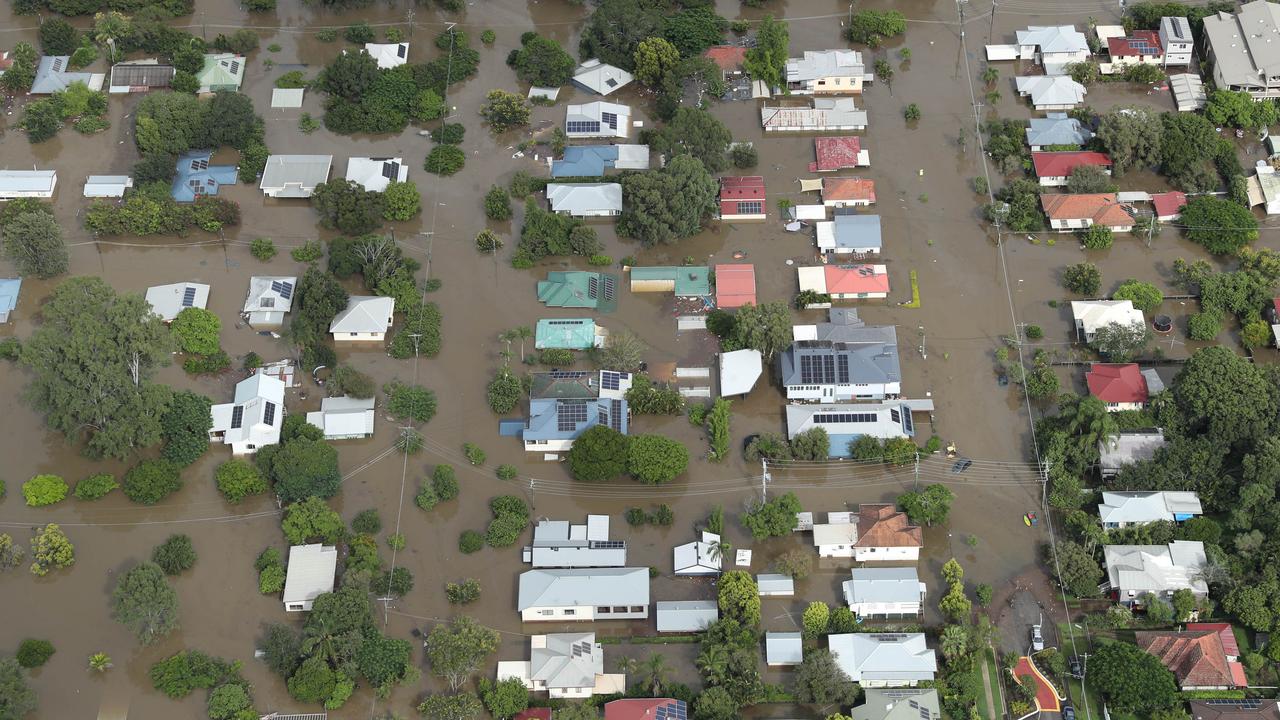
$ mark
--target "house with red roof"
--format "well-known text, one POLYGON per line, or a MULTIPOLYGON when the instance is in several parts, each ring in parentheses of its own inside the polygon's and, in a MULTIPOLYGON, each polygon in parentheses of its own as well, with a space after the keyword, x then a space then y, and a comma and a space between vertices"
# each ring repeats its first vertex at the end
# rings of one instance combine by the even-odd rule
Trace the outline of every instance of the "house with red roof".
POLYGON ((710 60, 719 67, 723 78, 742 74, 747 48, 738 46, 726 45, 711 46, 703 53, 704 57, 710 60))
POLYGON ((1122 72, 1126 66, 1142 64, 1159 66, 1164 64, 1164 50, 1158 33, 1150 30, 1136 30, 1126 37, 1107 37, 1107 47, 1111 62, 1111 72, 1122 72))
POLYGON ((1223 646, 1220 633, 1209 630, 1193 631, 1140 631, 1135 634, 1135 641, 1139 648, 1159 659, 1161 663, 1173 673, 1182 691, 1228 690, 1247 687, 1247 679, 1240 663, 1229 659, 1223 646))
POLYGON ((537 708, 529 708, 519 713, 513 717, 513 720, 551 720, 553 710, 549 707, 539 707, 537 708))
POLYGON ((1032 162, 1041 186, 1048 187, 1059 187, 1067 185, 1069 177, 1076 168, 1086 166, 1095 166, 1101 168, 1105 174, 1111 175, 1112 159, 1105 153, 1086 151, 1058 151, 1056 152, 1032 152, 1032 162))
POLYGON ((714 266, 716 306, 721 309, 736 308, 748 304, 756 304, 756 286, 754 268, 753 264, 718 264, 714 266))
POLYGON ((764 178, 760 176, 728 176, 721 178, 720 201, 720 219, 725 221, 740 220, 766 220, 765 203, 765 185, 764 178))
POLYGON ((864 299, 887 298, 890 288, 886 265, 823 265, 819 266, 797 268, 800 292, 810 290, 816 293, 830 296, 833 300, 848 299, 864 299))
POLYGON ((876 202, 874 181, 865 178, 849 177, 829 177, 822 180, 822 196, 823 204, 828 207, 845 207, 868 206, 876 202))
POLYGON ((612 701, 604 705, 604 720, 685 720, 688 716, 687 704, 682 700, 666 698, 626 698, 612 701))
POLYGON ((866 167, 870 165, 868 151, 862 148, 860 138, 856 136, 845 136, 843 137, 819 137, 814 140, 816 161, 809 164, 808 168, 810 172, 829 172, 860 167, 866 167))
POLYGON ((1229 661, 1235 661, 1240 657, 1239 645, 1230 623, 1220 622, 1213 623, 1187 623, 1185 627, 1186 631, 1208 631, 1217 633, 1226 655, 1229 661))
POLYGON ((1115 363, 1092 363, 1086 374, 1086 381, 1090 394, 1104 402, 1109 412, 1128 410, 1142 410, 1149 400, 1149 390, 1147 380, 1136 363, 1119 364, 1115 363))
POLYGON ((1132 216, 1118 200, 1115 193, 1096 193, 1092 194, 1042 194, 1040 197, 1042 208, 1049 220, 1051 229, 1063 232, 1085 229, 1094 225, 1099 225, 1110 228, 1115 232, 1128 232, 1132 230, 1134 221, 1132 216))
POLYGON ((1169 222, 1175 220, 1180 214, 1182 209, 1187 203, 1187 197, 1185 193, 1180 191, 1171 191, 1169 192, 1152 194, 1151 199, 1156 219, 1160 222, 1169 222))

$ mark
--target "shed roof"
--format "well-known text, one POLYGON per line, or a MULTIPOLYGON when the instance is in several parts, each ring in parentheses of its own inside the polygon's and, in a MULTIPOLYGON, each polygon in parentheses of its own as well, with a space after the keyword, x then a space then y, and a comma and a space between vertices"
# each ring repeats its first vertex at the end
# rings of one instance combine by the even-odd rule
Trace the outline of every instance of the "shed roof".
POLYGON ((649 601, 649 568, 591 568, 587 569, 536 569, 521 573, 519 580, 517 610, 522 611, 535 607, 565 607, 619 605, 647 605, 649 601))
POLYGON ((1187 203, 1187 196, 1184 192, 1178 191, 1151 194, 1151 200, 1155 213, 1157 217, 1168 217, 1178 215, 1187 203))
POLYGON ((718 264, 714 266, 716 290, 716 305, 721 308, 735 308, 743 305, 756 303, 756 287, 754 265, 747 263, 737 263, 733 264, 718 264))
POLYGON ((122 197, 125 191, 133 186, 133 179, 126 175, 88 175, 83 192, 84 197, 122 197))
POLYGON ((803 644, 801 632, 767 632, 765 637, 766 655, 766 662, 770 665, 799 665, 803 660, 803 644))
POLYGON ((285 587, 283 593, 283 600, 286 604, 312 601, 321 594, 333 592, 337 560, 337 547, 318 544, 292 546, 289 551, 285 587))
POLYGON ((56 170, 0 170, 0 196, 10 193, 51 193, 56 185, 56 170))
POLYGON ((720 68, 723 73, 737 70, 741 68, 745 60, 747 48, 734 45, 716 45, 708 48, 703 54, 720 68))
POLYGON ((614 211, 622 211, 622 186, 618 183, 554 183, 547 185, 546 192, 552 210, 556 212, 566 212, 572 215, 590 213, 603 210, 614 211))
POLYGON ((271 108, 300 108, 303 104, 305 88, 274 88, 272 92, 271 103, 271 108))
POLYGON ((756 579, 758 593, 762 595, 771 594, 794 594, 794 580, 792 576, 779 574, 757 574, 756 579))
POLYGON ((763 360, 760 351, 748 348, 720 354, 720 383, 722 396, 742 395, 750 392, 763 373, 763 360))
POLYGON ((716 600, 697 600, 695 601, 657 601, 656 606, 656 622, 658 632, 700 632, 720 618, 716 600))

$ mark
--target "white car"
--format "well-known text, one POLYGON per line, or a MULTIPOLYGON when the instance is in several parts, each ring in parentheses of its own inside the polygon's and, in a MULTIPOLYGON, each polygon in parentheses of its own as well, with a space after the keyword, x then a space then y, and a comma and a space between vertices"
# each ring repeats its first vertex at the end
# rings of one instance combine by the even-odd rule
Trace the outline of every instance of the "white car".
POLYGON ((1037 624, 1032 626, 1032 636, 1031 640, 1032 646, 1032 650, 1036 652, 1043 650, 1045 646, 1041 630, 1041 625, 1037 624))

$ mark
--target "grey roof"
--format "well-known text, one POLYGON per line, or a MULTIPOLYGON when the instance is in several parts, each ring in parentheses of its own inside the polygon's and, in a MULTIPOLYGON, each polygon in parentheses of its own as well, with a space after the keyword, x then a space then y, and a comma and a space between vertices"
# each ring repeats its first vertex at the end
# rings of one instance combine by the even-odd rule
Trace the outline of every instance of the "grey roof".
POLYGON ((336 315, 329 326, 329 332, 337 334, 346 333, 376 333, 385 332, 390 326, 390 320, 395 308, 395 298, 391 296, 365 296, 353 295, 349 297, 347 307, 336 315))
POLYGON ((1223 12, 1204 18, 1203 25, 1204 36, 1213 53, 1216 71, 1230 85, 1266 87, 1267 77, 1280 75, 1280 5, 1262 0, 1255 0, 1241 5, 1237 14, 1223 12))
POLYGON ((316 186, 327 181, 333 155, 270 155, 267 160, 260 184, 260 188, 267 192, 275 191, 275 197, 309 197, 316 186))
POLYGON ((1161 18, 1160 25, 1160 31, 1163 35, 1163 39, 1171 39, 1178 42, 1193 43, 1192 31, 1188 19, 1182 16, 1166 16, 1161 18))
POLYGON ((319 544, 293 545, 289 551, 285 586, 283 593, 284 604, 311 601, 322 594, 332 592, 335 578, 337 559, 336 547, 319 544))
POLYGON ((126 175, 89 175, 86 180, 84 191, 84 197, 122 197, 126 189, 133 187, 132 178, 126 175))
POLYGON ((1155 368, 1140 369, 1140 373, 1146 382, 1149 395, 1154 395, 1165 390, 1165 385, 1163 380, 1155 368))
POLYGON ((566 212, 572 215, 576 215, 604 210, 621 212, 622 206, 622 187, 620 183, 557 183, 548 185, 546 190, 551 209, 556 212, 566 212))
POLYGON ((932 400, 895 400, 878 403, 845 403, 825 405, 811 404, 790 404, 786 406, 787 428, 788 437, 792 438, 800 433, 816 427, 822 427, 828 432, 836 458, 845 456, 848 442, 862 434, 883 439, 914 436, 914 426, 910 415, 912 411, 927 411, 933 408, 932 400), (835 420, 826 420, 831 416, 837 416, 835 420), (853 415, 851 420, 841 419, 853 415), (874 416, 869 421, 866 416, 874 416))
POLYGON ((631 110, 629 106, 601 101, 577 105, 570 104, 566 108, 566 133, 571 137, 618 137, 623 138, 628 137, 631 119, 631 110), (595 124, 594 129, 586 126, 576 128, 575 123, 595 124), (611 125, 605 114, 617 117, 611 125))
POLYGON ((813 100, 813 107, 761 107, 761 125, 766 129, 808 129, 812 130, 862 128, 867 126, 867 113, 857 108, 851 97, 834 98, 820 97, 813 100))
POLYGON ((831 222, 819 222, 819 246, 825 249, 823 227, 830 227, 831 235, 832 248, 882 248, 881 216, 846 212, 837 212, 831 222))
POLYGON ((1018 45, 1034 45, 1039 47, 1042 53, 1060 53, 1089 52, 1089 47, 1085 35, 1073 27, 1074 26, 1029 26, 1027 30, 1016 31, 1018 45))
POLYGON ((829 77, 865 76, 866 71, 861 52, 844 49, 842 50, 805 51, 802 57, 788 59, 786 65, 786 79, 788 83, 804 82, 829 77))
POLYGON ((938 720, 941 716, 937 691, 933 689, 880 689, 870 688, 865 690, 865 703, 851 709, 851 720, 938 720))
POLYGON ((305 88, 274 88, 272 92, 271 102, 270 106, 273 108, 298 108, 302 107, 305 92, 305 88))
POLYGON ((0 322, 7 322, 10 312, 15 309, 19 298, 22 282, 22 278, 0 278, 0 322))
POLYGON ((1120 591, 1132 591, 1137 595, 1147 592, 1163 593, 1185 588, 1202 595, 1209 591, 1201 573, 1207 562, 1203 543, 1198 541, 1175 541, 1167 545, 1109 545, 1104 548, 1105 565, 1111 587, 1120 591))
POLYGON ((535 569, 520 574, 517 607, 519 611, 537 607, 561 607, 627 605, 647 605, 649 601, 649 572, 647 568, 556 569, 535 569))
POLYGON ((598 59, 589 59, 576 69, 572 78, 574 83, 586 89, 601 95, 607 95, 621 88, 633 81, 633 76, 625 70, 602 62, 598 59))
POLYGON ((152 88, 169 86, 176 72, 174 66, 160 63, 155 59, 146 59, 117 63, 111 67, 110 83, 111 87, 143 87, 152 88))
POLYGON ((1142 460, 1148 460, 1154 457, 1155 452, 1166 444, 1163 431, 1157 428, 1153 431, 1128 431, 1113 435, 1099 442, 1100 465, 1103 469, 1116 468, 1142 460))
POLYGON ((1082 102, 1087 91, 1085 87, 1068 76, 1059 75, 1055 76, 1021 76, 1014 78, 1018 93, 1030 96, 1032 104, 1036 106, 1050 106, 1073 105, 1082 102))
POLYGON ((828 312, 828 322, 811 325, 793 327, 793 340, 798 341, 818 341, 835 343, 880 345, 887 344, 896 346, 896 326, 868 326, 860 318, 856 308, 831 308, 828 312))
POLYGON ((52 192, 56 184, 56 170, 0 170, 0 196, 10 193, 27 193, 52 192))
POLYGON ((579 688, 594 687, 596 675, 604 674, 604 653, 601 645, 595 642, 595 633, 560 633, 545 635, 545 647, 532 647, 530 654, 530 679, 545 682, 547 688, 579 688))
POLYGON ((626 565, 626 542, 608 539, 609 517, 605 515, 589 515, 585 525, 573 525, 566 521, 541 519, 535 526, 531 546, 524 549, 524 559, 535 567, 620 567, 626 565))
POLYGON ((891 326, 883 328, 875 328, 875 332, 866 332, 867 336, 881 336, 881 341, 858 342, 815 340, 795 341, 781 356, 781 377, 783 386, 807 384, 876 384, 900 382, 901 376, 895 329, 891 326), (833 362, 832 382, 816 381, 802 372, 807 364, 833 362), (816 358, 809 361, 803 358, 816 358))
POLYGON ((903 603, 920 602, 923 589, 916 567, 896 567, 884 568, 862 567, 851 569, 851 580, 843 582, 843 590, 846 602, 850 606, 863 603, 903 603))
POLYGON ((828 635, 828 643, 837 663, 854 682, 902 682, 932 680, 937 669, 935 653, 927 647, 924 633, 851 633, 828 635))
POLYGON ((105 75, 100 73, 76 72, 66 71, 69 66, 70 56, 47 56, 40 57, 30 94, 51 94, 66 90, 72 83, 81 82, 92 90, 100 90, 105 79, 105 75))
POLYGON ((1046 118, 1032 118, 1026 130, 1028 146, 1075 145, 1083 145, 1093 138, 1093 133, 1075 118, 1068 117, 1065 113, 1048 113, 1046 118))
POLYGON ((770 665, 799 665, 803 659, 803 647, 802 634, 798 632, 767 632, 765 636, 766 656, 766 662, 770 665))
POLYGON ((794 594, 794 581, 791 576, 779 574, 759 574, 756 578, 759 595, 771 594, 794 594))
POLYGON ((1101 523, 1145 523, 1163 520, 1170 521, 1189 515, 1201 515, 1203 511, 1200 500, 1195 492, 1187 491, 1120 491, 1116 492, 1103 492, 1099 512, 1101 523))
POLYGON ((718 603, 714 600, 700 600, 698 601, 657 601, 656 606, 657 632, 700 632, 719 619, 718 603))
POLYGON ((1207 93, 1204 88, 1203 81, 1198 74, 1190 73, 1170 74, 1169 79, 1170 87, 1174 97, 1175 103, 1180 111, 1189 111, 1203 108, 1207 102, 1207 93))

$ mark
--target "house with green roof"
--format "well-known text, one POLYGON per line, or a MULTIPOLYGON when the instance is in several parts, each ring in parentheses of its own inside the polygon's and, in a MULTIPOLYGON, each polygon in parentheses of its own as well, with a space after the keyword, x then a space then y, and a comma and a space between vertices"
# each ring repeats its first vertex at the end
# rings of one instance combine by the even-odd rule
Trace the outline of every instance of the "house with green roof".
POLYGON ((608 332, 589 318, 579 318, 577 319, 542 319, 537 322, 535 333, 535 349, 562 349, 585 350, 603 346, 608 332))
POLYGON ((602 273, 579 271, 553 271, 548 273, 547 279, 538 283, 537 291, 539 301, 550 307, 584 308, 607 312, 616 309, 616 292, 617 280, 614 276, 602 273))
POLYGON ((678 297, 708 297, 711 293, 708 266, 669 266, 667 267, 633 267, 630 271, 631 275, 630 288, 632 292, 673 292, 678 297))
POLYGON ((199 84, 198 93, 203 94, 221 91, 228 91, 235 92, 239 90, 243 81, 246 58, 232 53, 220 53, 218 54, 204 54, 204 66, 197 75, 197 80, 199 84))

